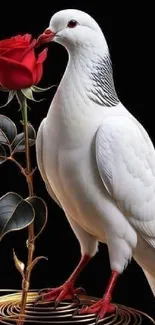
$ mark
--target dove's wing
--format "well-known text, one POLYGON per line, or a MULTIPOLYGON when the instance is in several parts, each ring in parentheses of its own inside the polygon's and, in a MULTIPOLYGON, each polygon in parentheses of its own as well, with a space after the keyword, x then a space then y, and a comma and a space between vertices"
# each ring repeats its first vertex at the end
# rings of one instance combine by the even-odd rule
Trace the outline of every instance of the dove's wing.
POLYGON ((43 157, 43 130, 44 120, 43 120, 40 125, 39 129, 38 130, 36 142, 36 155, 38 167, 43 180, 44 180, 45 185, 48 193, 55 202, 61 207, 61 205, 55 194, 52 189, 50 184, 47 178, 46 173, 44 168, 43 157))
POLYGON ((151 246, 155 248, 155 150, 149 137, 143 127, 129 117, 121 116, 115 116, 106 118, 102 125, 98 129, 96 137, 96 156, 99 172, 103 182, 110 195, 115 199, 118 206, 123 212, 133 226, 145 239, 151 246))

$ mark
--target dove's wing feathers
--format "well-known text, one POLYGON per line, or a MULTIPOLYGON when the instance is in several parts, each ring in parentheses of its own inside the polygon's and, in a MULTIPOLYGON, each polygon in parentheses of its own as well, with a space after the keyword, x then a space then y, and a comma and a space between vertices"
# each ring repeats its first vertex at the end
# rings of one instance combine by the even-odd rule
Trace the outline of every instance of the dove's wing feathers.
POLYGON ((47 191, 54 201, 61 207, 61 205, 54 192, 53 191, 51 186, 47 178, 46 173, 44 168, 43 157, 43 133, 44 119, 40 125, 37 135, 36 144, 36 155, 38 167, 43 180, 45 180, 44 181, 47 191))
POLYGON ((145 239, 151 246, 155 248, 155 152, 152 143, 144 129, 129 117, 122 116, 120 117, 115 116, 106 118, 102 125, 98 129, 96 137, 96 156, 99 173, 106 188, 110 194, 116 201, 118 206, 134 227, 145 239))

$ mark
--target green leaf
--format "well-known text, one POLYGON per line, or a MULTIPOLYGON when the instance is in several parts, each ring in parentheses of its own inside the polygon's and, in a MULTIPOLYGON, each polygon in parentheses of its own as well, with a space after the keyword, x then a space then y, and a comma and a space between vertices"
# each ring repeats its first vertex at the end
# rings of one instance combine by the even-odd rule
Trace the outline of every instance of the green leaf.
POLYGON ((27 99, 32 100, 34 100, 33 96, 33 92, 32 92, 31 88, 27 88, 25 89, 21 89, 21 91, 27 99))
MULTIPOLYGON (((24 152, 25 150, 25 141, 24 132, 23 132, 19 134, 18 134, 14 140, 11 147, 12 147, 12 151, 13 153, 18 152, 24 152)), ((30 146, 34 145, 36 137, 36 133, 35 130, 32 125, 29 124, 28 126, 28 130, 29 144, 30 146)))
POLYGON ((33 92, 31 88, 26 88, 28 89, 22 89, 21 91, 26 98, 32 101, 39 102, 40 102, 44 99, 36 100, 33 96, 33 92))
POLYGON ((0 128, 0 143, 3 144, 8 144, 8 140, 6 136, 2 130, 0 128))
MULTIPOLYGON (((0 108, 6 107, 12 100, 14 97, 16 93, 16 91, 9 91, 8 99, 6 103, 5 104, 0 106, 0 108)), ((3 91, 4 91, 4 90, 3 89, 3 91)))
POLYGON ((33 86, 31 87, 32 91, 37 92, 35 93, 40 93, 48 90, 54 87, 55 86, 57 85, 54 85, 46 88, 42 88, 35 86, 33 86))
POLYGON ((2 164, 7 158, 6 152, 4 146, 0 145, 0 164, 2 164))
POLYGON ((34 218, 34 211, 32 205, 27 201, 22 199, 22 197, 16 193, 10 192, 0 198, 0 240, 8 233, 12 231, 18 231, 25 228, 33 222, 34 218))
POLYGON ((34 227, 35 240, 38 237, 44 228, 46 224, 47 220, 47 207, 44 201, 40 198, 36 196, 25 199, 32 205, 35 212, 34 227))
POLYGON ((0 115, 0 144, 6 144, 10 145, 13 141, 15 138, 17 134, 17 130, 16 126, 13 122, 12 120, 7 117, 3 115, 0 115))

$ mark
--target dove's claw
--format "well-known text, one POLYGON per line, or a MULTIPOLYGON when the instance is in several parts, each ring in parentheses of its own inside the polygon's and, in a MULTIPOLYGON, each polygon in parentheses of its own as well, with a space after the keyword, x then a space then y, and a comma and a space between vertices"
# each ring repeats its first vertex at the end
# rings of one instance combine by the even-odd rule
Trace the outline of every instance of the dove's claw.
POLYGON ((81 295, 84 293, 85 295, 85 292, 83 288, 74 288, 74 284, 78 276, 85 266, 86 266, 90 259, 90 256, 86 254, 85 255, 81 257, 81 259, 79 263, 70 277, 63 285, 57 288, 47 290, 47 292, 46 293, 44 289, 39 292, 39 296, 37 298, 35 302, 35 304, 41 301, 45 301, 49 302, 51 301, 55 302, 55 306, 57 307, 59 303, 65 300, 73 300, 79 302, 77 295, 81 295))
POLYGON ((104 318, 107 313, 114 313, 116 309, 116 307, 112 305, 111 304, 112 294, 116 281, 118 277, 118 272, 114 270, 112 273, 109 283, 107 287, 106 293, 105 293, 104 297, 95 303, 93 305, 82 308, 78 311, 78 314, 82 315, 83 314, 96 314, 97 318, 96 319, 96 324, 97 324, 99 320, 104 318))
POLYGON ((77 294, 82 294, 83 290, 82 288, 78 288, 74 289, 74 285, 73 282, 69 281, 66 281, 63 285, 57 288, 51 289, 46 292, 44 290, 39 292, 39 297, 36 298, 35 304, 41 301, 45 301, 49 302, 51 301, 55 302, 55 308, 57 308, 60 303, 61 302, 65 300, 76 300, 79 304, 79 298, 78 300, 77 294))
POLYGON ((56 310, 59 304, 60 303, 58 299, 56 300, 54 306, 55 304, 55 308, 56 310))
POLYGON ((50 291, 52 289, 50 288, 44 288, 38 291, 38 295, 46 293, 50 291))
POLYGON ((71 317, 73 318, 79 314, 79 308, 77 307, 73 313, 71 317))
POLYGON ((35 299, 34 304, 34 306, 38 304, 40 301, 41 303, 42 297, 41 295, 40 295, 35 299))
POLYGON ((104 318, 107 313, 113 313, 115 310, 115 306, 111 305, 109 301, 109 298, 108 300, 106 296, 105 298, 103 298, 96 303, 91 306, 82 308, 78 312, 79 315, 91 314, 95 314, 97 315, 96 322, 98 323, 99 320, 104 318))
POLYGON ((86 292, 84 288, 80 287, 75 289, 75 294, 80 295, 84 294, 85 296, 86 294, 86 292))

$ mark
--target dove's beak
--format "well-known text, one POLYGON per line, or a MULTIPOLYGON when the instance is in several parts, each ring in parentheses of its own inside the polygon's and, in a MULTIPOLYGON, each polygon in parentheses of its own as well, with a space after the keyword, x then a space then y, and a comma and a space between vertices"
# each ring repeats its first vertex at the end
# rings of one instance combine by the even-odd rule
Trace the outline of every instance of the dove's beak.
POLYGON ((51 42, 56 34, 57 33, 52 32, 48 27, 43 33, 43 34, 40 35, 37 40, 37 46, 39 46, 43 44, 51 42))

